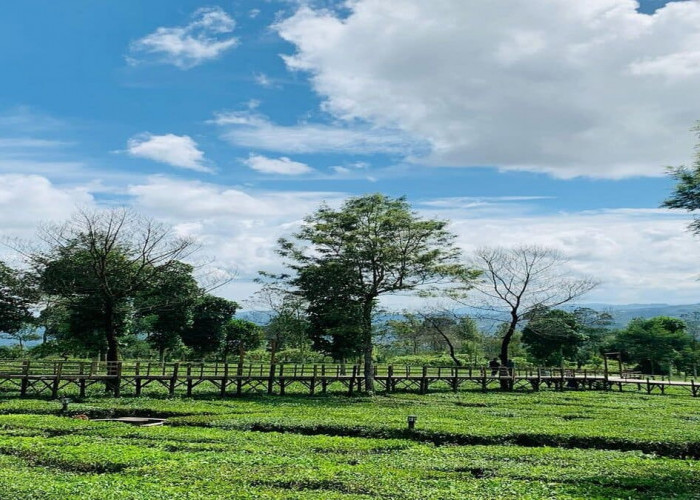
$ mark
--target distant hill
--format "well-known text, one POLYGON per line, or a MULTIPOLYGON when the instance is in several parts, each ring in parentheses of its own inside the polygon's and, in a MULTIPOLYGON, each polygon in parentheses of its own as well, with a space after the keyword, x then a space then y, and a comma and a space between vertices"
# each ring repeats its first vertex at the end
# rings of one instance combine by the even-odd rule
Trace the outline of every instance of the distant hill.
MULTIPOLYGON (((631 320, 635 318, 649 318, 657 316, 667 316, 681 318, 685 315, 700 311, 700 304, 675 305, 663 304, 634 304, 616 305, 600 303, 580 304, 569 306, 565 308, 570 310, 580 307, 587 307, 597 311, 610 313, 614 319, 614 327, 619 328, 624 327, 631 320)), ((499 320, 498 315, 493 313, 486 313, 482 310, 467 308, 461 308, 456 311, 458 315, 464 315, 474 317, 481 328, 488 330, 499 320)), ((262 325, 266 324, 273 315, 273 311, 240 311, 237 316, 262 325)), ((402 314, 394 313, 383 313, 377 318, 380 323, 393 319, 400 319, 402 314)))

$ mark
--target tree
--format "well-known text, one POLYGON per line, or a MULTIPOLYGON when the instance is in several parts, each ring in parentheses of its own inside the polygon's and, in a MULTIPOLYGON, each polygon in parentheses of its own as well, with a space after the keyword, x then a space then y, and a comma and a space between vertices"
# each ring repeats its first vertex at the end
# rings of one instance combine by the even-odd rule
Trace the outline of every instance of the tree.
POLYGON ((37 334, 35 328, 27 324, 26 326, 18 330, 10 332, 5 332, 1 335, 7 336, 6 337, 17 341, 19 346, 20 351, 24 350, 24 346, 26 342, 30 342, 38 340, 42 337, 37 334))
POLYGON ((176 262, 168 269, 156 276, 145 290, 138 294, 134 301, 136 318, 139 332, 146 333, 149 344, 158 351, 160 361, 164 360, 166 350, 172 350, 181 345, 183 332, 192 324, 195 305, 203 292, 199 287, 193 275, 193 266, 180 262, 176 262))
POLYGON ((618 333, 616 340, 617 346, 623 353, 627 359, 638 362, 643 372, 653 374, 661 372, 668 372, 670 365, 679 358, 683 350, 689 346, 691 339, 687 332, 685 323, 680 319, 663 316, 659 316, 647 319, 638 318, 631 321, 626 328, 618 333))
POLYGON ((306 312, 310 327, 309 335, 313 348, 343 363, 362 354, 363 316, 363 305, 356 292, 353 270, 345 267, 339 262, 327 262, 322 265, 310 266, 299 270, 294 281, 298 295, 307 303, 306 312))
MULTIPOLYGON (((310 344, 310 325, 306 311, 308 304, 304 299, 285 288, 278 282, 264 282, 263 286, 255 295, 258 303, 273 313, 264 329, 268 341, 272 365, 276 360, 276 353, 280 350, 287 348, 295 348, 299 350, 303 357, 310 344)), ((263 282, 261 278, 257 282, 263 282)))
POLYGON ((280 240, 279 253, 288 260, 287 264, 294 273, 291 282, 303 296, 320 288, 314 285, 318 280, 327 283, 334 278, 339 280, 344 290, 340 296, 359 311, 359 346, 364 358, 364 377, 366 390, 373 391, 373 363, 372 316, 379 297, 391 293, 412 291, 428 285, 444 282, 448 277, 461 276, 466 283, 474 276, 458 260, 460 253, 454 243, 454 237, 446 228, 448 222, 421 218, 411 210, 405 198, 392 199, 381 194, 374 194, 349 199, 337 210, 324 205, 315 213, 305 219, 305 225, 294 237, 305 246, 284 239, 280 240))
POLYGON ((484 303, 481 307, 498 316, 506 318, 500 349, 500 358, 503 365, 508 364, 510 344, 517 329, 522 320, 526 319, 536 311, 552 309, 574 300, 594 288, 597 284, 591 277, 578 278, 570 276, 564 266, 566 259, 556 250, 535 246, 522 246, 514 248, 482 248, 476 252, 474 260, 475 266, 483 271, 483 279, 475 287, 484 299, 484 303))
POLYGON ((264 333, 262 328, 253 322, 237 318, 232 318, 224 325, 223 358, 227 363, 230 351, 239 352, 239 363, 243 363, 245 353, 260 346, 264 333))
POLYGON ((408 312, 403 313, 404 318, 399 320, 392 319, 387 322, 387 326, 391 335, 395 338, 395 343, 403 347, 408 347, 411 354, 415 356, 426 341, 426 333, 424 327, 424 321, 415 314, 408 312))
POLYGON ((700 333, 700 311, 693 311, 692 313, 686 314, 682 314, 681 317, 684 321, 691 340, 689 348, 685 356, 687 363, 692 370, 693 377, 697 377, 697 367, 700 360, 700 351, 699 347, 700 333))
POLYGON ((588 337, 583 332, 583 325, 579 323, 575 314, 570 312, 557 309, 553 309, 537 315, 529 320, 522 334, 522 340, 532 357, 539 362, 547 365, 562 364, 565 359, 573 360, 588 337))
MULTIPOLYGON (((668 171, 671 177, 677 181, 673 194, 662 203, 662 207, 670 208, 681 209, 691 212, 695 212, 700 209, 700 143, 696 147, 696 152, 692 167, 681 166, 677 167, 670 167, 668 171)), ((696 215, 693 221, 689 225, 689 229, 696 234, 700 234, 700 219, 696 215)), ((700 139, 700 122, 692 129, 700 139)))
POLYGON ((0 260, 0 331, 10 335, 15 335, 22 331, 33 319, 31 310, 32 306, 38 299, 35 288, 33 287, 29 277, 19 271, 9 267, 0 260))
POLYGON ((578 348, 575 356, 575 360, 579 368, 593 360, 601 360, 600 356, 604 345, 609 341, 612 334, 612 328, 614 321, 613 316, 607 312, 601 312, 585 307, 579 307, 574 309, 573 313, 579 326, 579 330, 586 338, 582 345, 578 348))
POLYGON ((119 338, 129 332, 131 305, 137 295, 146 291, 163 275, 179 264, 179 260, 188 257, 195 249, 192 241, 174 236, 168 227, 126 209, 112 209, 97 212, 80 211, 62 225, 44 227, 40 235, 49 248, 28 255, 37 273, 42 292, 53 297, 74 315, 81 316, 85 332, 91 332, 101 337, 106 345, 106 361, 119 360, 119 338))
POLYGON ((459 348, 466 343, 473 342, 472 346, 466 350, 472 360, 476 349, 474 348, 473 343, 480 338, 480 334, 474 320, 468 317, 462 317, 442 312, 444 313, 423 314, 423 328, 426 334, 436 340, 436 345, 441 345, 447 348, 448 354, 456 366, 462 366, 462 362, 456 355, 459 348))
POLYGON ((183 330, 182 337, 183 343, 201 357, 217 352, 221 348, 225 338, 225 328, 234 315, 238 307, 237 303, 214 295, 206 294, 199 298, 193 308, 191 324, 183 330))

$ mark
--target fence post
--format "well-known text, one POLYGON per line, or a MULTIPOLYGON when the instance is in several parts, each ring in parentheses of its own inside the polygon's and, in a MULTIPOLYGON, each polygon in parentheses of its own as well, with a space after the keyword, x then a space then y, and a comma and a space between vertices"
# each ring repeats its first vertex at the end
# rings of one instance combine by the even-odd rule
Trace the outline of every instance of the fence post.
POLYGON ((187 397, 191 397, 192 395, 193 383, 191 373, 192 368, 191 363, 192 362, 188 362, 187 367, 186 377, 187 379, 186 384, 187 382, 187 397))
POLYGON ((228 377, 229 365, 226 361, 226 363, 224 363, 224 371, 223 376, 221 382, 221 388, 220 393, 221 397, 225 397, 227 384, 228 382, 228 377))
POLYGON ((239 396, 242 394, 242 389, 243 365, 239 362, 237 369, 237 373, 236 378, 237 376, 236 385, 236 395, 239 396))
POLYGON ((116 377, 114 385, 114 395, 115 399, 120 397, 121 384, 122 366, 122 362, 117 360, 116 365, 116 377))
POLYGON ((135 393, 136 397, 141 395, 141 390, 142 382, 140 374, 140 363, 141 362, 137 361, 135 367, 135 375, 134 379, 135 387, 135 393))
POLYGON ((353 395, 356 376, 357 374, 357 366, 353 364, 351 379, 350 379, 348 395, 351 396, 353 395))
POLYGON ((176 362, 173 367, 173 370, 169 386, 169 394, 171 397, 174 396, 176 384, 178 378, 180 362, 176 362))
POLYGON ((27 390, 28 388, 30 363, 29 359, 22 362, 22 375, 20 395, 22 396, 26 396, 27 390))
POLYGON ((280 364, 279 375, 280 395, 285 395, 285 391, 286 387, 285 388, 284 368, 284 364, 280 364))
POLYGON ((269 371, 268 381, 267 394, 269 395, 273 394, 274 383, 274 379, 276 370, 276 367, 274 363, 271 363, 269 371))
POLYGON ((420 393, 424 395, 427 391, 428 386, 427 373, 428 370, 427 366, 423 366, 422 369, 422 374, 420 384, 420 393))
POLYGON ((312 378, 310 384, 310 393, 312 396, 315 392, 316 381, 317 375, 317 366, 315 363, 313 366, 313 371, 312 378))

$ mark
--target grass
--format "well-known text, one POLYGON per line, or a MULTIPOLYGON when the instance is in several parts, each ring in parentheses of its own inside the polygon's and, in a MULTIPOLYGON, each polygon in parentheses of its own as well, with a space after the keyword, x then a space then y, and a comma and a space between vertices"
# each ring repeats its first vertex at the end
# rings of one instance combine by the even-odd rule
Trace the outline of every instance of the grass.
POLYGON ((60 415, 60 402, 35 399, 8 399, 0 402, 0 498, 35 499, 288 498, 333 499, 388 498, 392 499, 545 498, 700 498, 700 399, 687 397, 594 392, 488 393, 465 392, 418 395, 408 393, 368 397, 324 396, 253 396, 224 400, 203 395, 193 399, 154 397, 110 399, 96 396, 70 404, 68 415, 60 415), (168 416, 170 426, 141 428, 118 423, 102 423, 69 418, 80 413, 95 417, 137 415, 168 416), (406 430, 406 415, 418 415, 416 430, 406 430))

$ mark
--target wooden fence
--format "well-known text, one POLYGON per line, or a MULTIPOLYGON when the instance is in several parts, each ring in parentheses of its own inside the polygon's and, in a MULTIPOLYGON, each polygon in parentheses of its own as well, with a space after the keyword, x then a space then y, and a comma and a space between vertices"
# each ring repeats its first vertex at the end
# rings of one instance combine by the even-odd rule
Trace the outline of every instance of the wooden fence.
MULTIPOLYGON (((116 396, 123 394, 141 395, 143 390, 150 385, 162 385, 170 395, 181 394, 192 396, 194 389, 200 387, 216 391, 222 396, 255 392, 284 395, 292 383, 311 394, 326 393, 332 386, 352 394, 363 390, 365 368, 361 365, 337 364, 242 364, 206 362, 178 362, 174 363, 136 362, 0 360, 0 392, 19 392, 20 396, 37 395, 50 395, 55 398, 64 390, 72 387, 85 397, 86 389, 96 384, 102 384, 116 396)), ((474 366, 456 367, 444 367, 376 365, 374 369, 375 389, 384 391, 413 390, 423 394, 438 385, 457 391, 462 387, 485 391, 494 388, 537 390, 544 388, 559 390, 572 389, 605 390, 630 388, 641 391, 665 393, 669 387, 677 387, 696 398, 700 393, 700 385, 693 380, 687 381, 658 380, 631 373, 594 370, 578 370, 555 368, 494 369, 474 366)))

